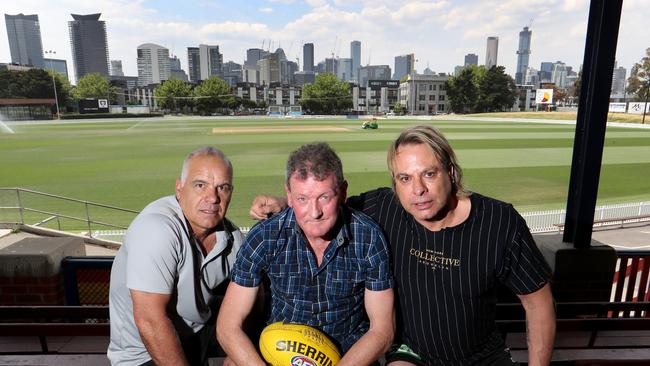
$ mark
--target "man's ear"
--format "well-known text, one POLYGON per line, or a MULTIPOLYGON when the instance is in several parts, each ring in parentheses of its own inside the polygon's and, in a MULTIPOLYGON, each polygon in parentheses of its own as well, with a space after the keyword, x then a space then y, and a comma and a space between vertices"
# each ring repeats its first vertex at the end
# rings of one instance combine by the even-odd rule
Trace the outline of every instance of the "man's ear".
POLYGON ((292 207, 292 201, 290 192, 290 188, 285 183, 285 190, 287 198, 287 205, 290 207, 292 207))
POLYGON ((175 194, 177 199, 179 199, 181 190, 182 188, 182 183, 180 179, 176 179, 175 188, 175 194))

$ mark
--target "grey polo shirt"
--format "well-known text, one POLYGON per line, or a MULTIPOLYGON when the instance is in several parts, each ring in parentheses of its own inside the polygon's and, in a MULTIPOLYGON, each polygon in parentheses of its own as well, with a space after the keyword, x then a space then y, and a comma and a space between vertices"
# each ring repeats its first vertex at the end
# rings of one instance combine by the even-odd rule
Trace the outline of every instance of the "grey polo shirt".
POLYGON ((242 242, 242 234, 230 221, 224 220, 225 229, 217 232, 217 242, 214 248, 204 257, 197 242, 191 238, 187 222, 179 204, 174 196, 167 196, 151 203, 137 216, 128 229, 122 245, 115 258, 111 273, 109 302, 111 335, 108 351, 108 357, 113 365, 139 365, 151 359, 145 348, 134 321, 132 300, 129 289, 155 293, 172 295, 168 313, 180 337, 198 332, 213 314, 216 297, 212 291, 230 275, 230 270, 242 242))

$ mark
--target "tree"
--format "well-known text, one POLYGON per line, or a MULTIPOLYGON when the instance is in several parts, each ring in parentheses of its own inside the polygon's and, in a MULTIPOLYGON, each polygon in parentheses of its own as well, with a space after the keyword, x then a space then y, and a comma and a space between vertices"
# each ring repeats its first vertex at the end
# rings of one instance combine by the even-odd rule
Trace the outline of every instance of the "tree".
MULTIPOLYGON (((42 98, 53 99, 54 95, 52 73, 41 69, 32 69, 25 71, 9 71, 11 70, 0 71, 0 98, 42 98)), ((70 94, 70 82, 57 73, 54 73, 57 95, 59 105, 63 105, 67 104, 70 94)))
POLYGON ((449 99, 450 107, 455 113, 462 113, 475 112, 478 104, 479 96, 479 85, 480 79, 485 75, 485 66, 478 67, 474 65, 469 65, 462 70, 458 76, 449 78, 445 85, 446 93, 449 99))
POLYGON ((189 84, 181 80, 174 78, 165 81, 153 91, 159 107, 165 110, 172 111, 176 113, 184 108, 192 105, 192 89, 189 84))
POLYGON ((218 108, 226 107, 226 97, 230 96, 230 87, 226 81, 216 76, 211 76, 195 88, 194 93, 196 100, 196 105, 200 112, 204 114, 209 114, 213 112, 218 108))
POLYGON ((77 82, 76 87, 72 89, 72 94, 75 99, 95 98, 96 99, 109 99, 109 103, 116 101, 116 88, 110 85, 108 79, 99 73, 89 73, 80 78, 77 82))
POLYGON ((350 92, 348 83, 337 79, 333 73, 318 74, 314 83, 305 85, 302 92, 301 103, 302 108, 312 114, 339 114, 352 107, 352 98, 350 92))
POLYGON ((633 100, 638 101, 645 101, 648 99, 650 90, 650 48, 645 49, 645 56, 632 67, 631 73, 628 79, 628 85, 626 89, 626 93, 632 95, 633 100))
POLYGON ((517 98, 518 92, 513 78, 505 73, 505 66, 494 66, 486 71, 484 76, 480 79, 478 85, 479 93, 479 97, 477 105, 477 111, 484 112, 503 111, 512 108, 517 98))
POLYGON ((394 111, 396 114, 401 115, 405 112, 405 106, 398 102, 397 102, 394 107, 394 111))

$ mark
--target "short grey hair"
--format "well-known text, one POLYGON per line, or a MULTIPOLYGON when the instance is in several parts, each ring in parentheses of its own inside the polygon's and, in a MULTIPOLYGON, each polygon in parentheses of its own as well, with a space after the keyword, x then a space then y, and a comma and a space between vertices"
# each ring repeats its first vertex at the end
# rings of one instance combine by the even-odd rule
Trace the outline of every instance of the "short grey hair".
POLYGON ((206 146, 195 150, 188 154, 184 160, 182 166, 180 179, 182 184, 184 184, 187 177, 188 171, 188 164, 191 159, 197 156, 213 156, 219 158, 227 165, 229 174, 232 176, 233 174, 233 169, 232 164, 230 161, 222 151, 216 148, 210 146, 206 146))
POLYGON ((421 144, 427 146, 436 157, 442 165, 450 174, 452 185, 452 192, 458 196, 464 196, 468 194, 463 185, 463 174, 457 158, 449 142, 439 130, 432 126, 420 125, 404 129, 396 140, 390 145, 387 156, 387 163, 391 174, 393 185, 395 185, 395 162, 398 148, 403 145, 417 145, 421 144))
POLYGON ((337 186, 341 186, 344 182, 342 163, 340 159, 332 148, 326 142, 315 142, 317 143, 304 144, 289 155, 286 168, 286 185, 290 188, 289 182, 291 177, 295 174, 299 180, 306 180, 309 175, 313 175, 317 180, 321 181, 327 178, 330 174, 334 176, 337 186))

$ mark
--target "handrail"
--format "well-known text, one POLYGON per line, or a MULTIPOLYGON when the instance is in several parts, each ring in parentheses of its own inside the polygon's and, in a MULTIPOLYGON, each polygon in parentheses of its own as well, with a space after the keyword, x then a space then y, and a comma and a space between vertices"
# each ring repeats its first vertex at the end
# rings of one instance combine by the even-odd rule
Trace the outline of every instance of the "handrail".
POLYGON ((0 223, 11 224, 25 224, 29 213, 48 215, 46 219, 41 219, 32 225, 39 226, 51 221, 56 220, 58 226, 58 230, 61 230, 61 219, 66 219, 71 221, 84 223, 87 230, 86 236, 93 237, 93 231, 99 231, 92 229, 94 225, 106 228, 111 228, 125 230, 128 226, 109 222, 99 219, 93 217, 90 212, 91 208, 96 208, 105 209, 128 214, 138 214, 138 211, 95 202, 84 200, 48 193, 17 187, 0 187, 0 194, 7 192, 15 192, 16 205, 0 206, 0 210, 17 210, 19 213, 19 221, 3 222, 0 217, 0 223), (80 205, 79 209, 85 213, 79 216, 32 207, 25 207, 24 200, 26 193, 44 198, 51 198, 80 205))

